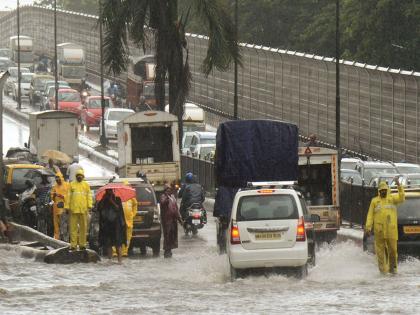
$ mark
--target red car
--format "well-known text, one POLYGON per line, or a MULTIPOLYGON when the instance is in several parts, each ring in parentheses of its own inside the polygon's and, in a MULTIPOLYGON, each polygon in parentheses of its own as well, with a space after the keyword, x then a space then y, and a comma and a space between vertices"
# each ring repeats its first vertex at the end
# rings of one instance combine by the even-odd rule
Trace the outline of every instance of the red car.
MULTIPOLYGON (((90 127, 97 127, 100 125, 100 121, 102 116, 101 101, 101 96, 88 96, 86 99, 81 111, 81 121, 82 129, 85 125, 88 131, 90 127)), ((110 107, 110 97, 104 97, 105 103, 105 109, 110 107)))
MULTIPOLYGON (((82 106, 80 94, 78 91, 70 88, 59 88, 58 91, 58 110, 61 110, 76 113, 80 117, 82 106)), ((50 98, 49 105, 50 109, 55 109, 55 94, 50 98)))

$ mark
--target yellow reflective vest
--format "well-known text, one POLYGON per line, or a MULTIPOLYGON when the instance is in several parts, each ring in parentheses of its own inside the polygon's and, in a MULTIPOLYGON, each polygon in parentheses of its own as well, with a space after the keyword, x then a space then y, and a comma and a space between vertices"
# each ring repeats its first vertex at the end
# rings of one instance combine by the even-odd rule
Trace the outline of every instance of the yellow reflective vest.
POLYGON ((398 234, 397 209, 396 205, 403 202, 405 199, 405 193, 403 187, 401 186, 398 187, 398 194, 391 194, 390 190, 388 186, 386 186, 388 190, 386 198, 381 198, 378 191, 378 196, 373 198, 370 205, 367 217, 366 226, 366 231, 371 231, 373 226, 375 236, 376 235, 384 237, 382 238, 393 239, 398 240, 398 234))
POLYGON ((66 201, 66 208, 69 209, 73 213, 83 213, 81 214, 87 213, 88 209, 92 208, 92 196, 89 184, 83 180, 82 182, 74 181, 70 183, 69 195, 66 201))

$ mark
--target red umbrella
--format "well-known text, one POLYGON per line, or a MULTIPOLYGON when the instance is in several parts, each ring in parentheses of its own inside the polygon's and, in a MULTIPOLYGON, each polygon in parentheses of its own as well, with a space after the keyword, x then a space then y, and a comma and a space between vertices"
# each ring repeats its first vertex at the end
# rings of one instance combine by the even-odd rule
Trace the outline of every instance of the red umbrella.
POLYGON ((99 201, 103 198, 107 189, 112 189, 115 195, 120 198, 122 202, 124 202, 132 198, 136 198, 136 190, 133 188, 129 186, 119 183, 110 183, 98 189, 96 193, 96 200, 99 201))

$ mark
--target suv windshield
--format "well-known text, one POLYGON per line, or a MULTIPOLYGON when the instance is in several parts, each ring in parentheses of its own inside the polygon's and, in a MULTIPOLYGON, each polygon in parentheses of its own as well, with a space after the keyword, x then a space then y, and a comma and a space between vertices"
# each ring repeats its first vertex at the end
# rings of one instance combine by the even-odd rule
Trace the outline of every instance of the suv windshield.
POLYGON ((365 168, 364 175, 364 179, 366 183, 369 183, 373 177, 377 177, 378 174, 397 174, 397 171, 393 168, 365 168))
POLYGON ((420 219, 420 197, 411 198, 409 197, 407 198, 406 198, 405 202, 398 206, 398 219, 420 219))
POLYGON ((27 169, 14 169, 13 172, 12 181, 12 185, 13 189, 18 190, 24 190, 26 187, 25 183, 29 178, 24 176, 31 170, 27 169))
POLYGON ((137 199, 139 207, 140 206, 155 206, 156 204, 154 191, 151 189, 147 187, 135 187, 137 195, 137 199))
POLYGON ((292 195, 258 195, 254 196, 245 196, 240 199, 238 206, 237 217, 237 221, 245 221, 268 220, 298 219, 298 212, 295 200, 292 195))

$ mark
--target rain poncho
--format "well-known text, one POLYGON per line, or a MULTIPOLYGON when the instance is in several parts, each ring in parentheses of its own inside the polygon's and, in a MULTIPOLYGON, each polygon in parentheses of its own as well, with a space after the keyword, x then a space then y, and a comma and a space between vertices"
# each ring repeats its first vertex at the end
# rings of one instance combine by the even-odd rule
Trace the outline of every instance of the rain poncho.
POLYGON ((398 233, 397 210, 396 205, 403 202, 405 199, 405 194, 402 186, 398 186, 398 194, 392 194, 388 186, 385 182, 380 182, 378 189, 378 196, 373 198, 370 205, 367 217, 366 226, 366 231, 371 232, 373 227, 375 238, 375 251, 377 256, 379 268, 381 272, 387 272, 389 271, 396 272, 397 266, 397 247, 398 233), (385 198, 382 198, 379 192, 382 190, 387 190, 387 194, 385 198))
POLYGON ((60 171, 60 173, 55 174, 61 178, 61 184, 56 183, 51 190, 50 194, 51 196, 51 200, 54 202, 53 207, 53 212, 54 234, 54 238, 59 240, 60 234, 60 226, 61 216, 63 212, 65 206, 65 202, 68 198, 69 188, 69 183, 65 182, 63 176, 60 171))

